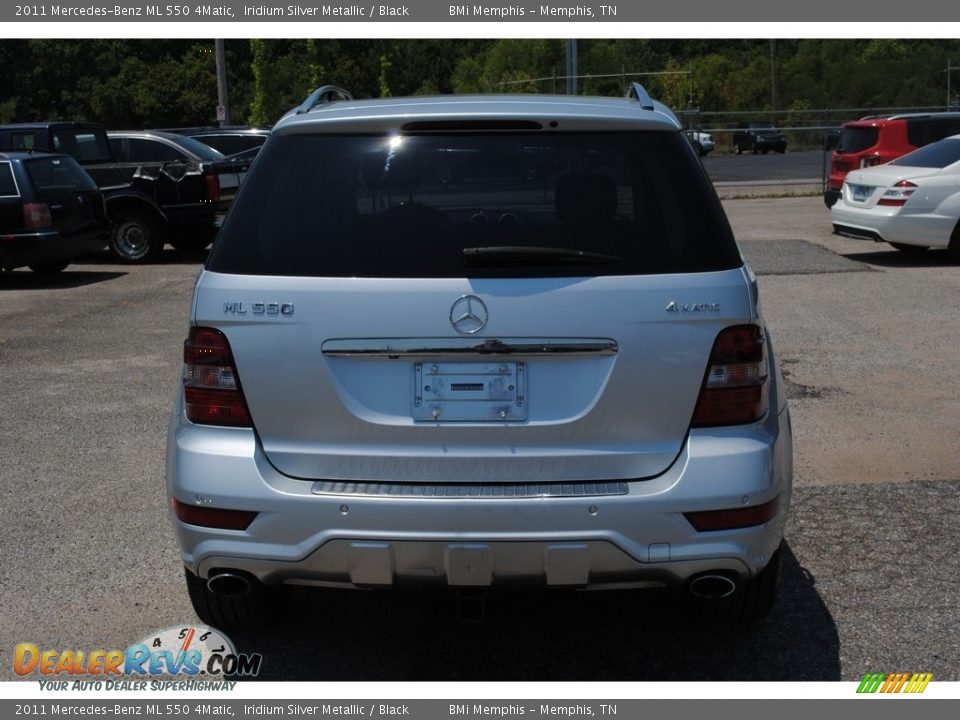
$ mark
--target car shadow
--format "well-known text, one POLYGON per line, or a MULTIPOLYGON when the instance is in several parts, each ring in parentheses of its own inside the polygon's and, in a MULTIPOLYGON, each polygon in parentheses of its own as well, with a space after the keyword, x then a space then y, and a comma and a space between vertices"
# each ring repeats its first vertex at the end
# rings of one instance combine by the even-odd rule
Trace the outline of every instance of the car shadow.
POLYGON ((283 620, 268 631, 230 633, 239 651, 262 653, 260 680, 498 681, 509 680, 554 681, 664 681, 836 680, 840 678, 839 637, 835 622, 815 588, 815 581, 784 543, 780 595, 766 621, 752 628, 710 627, 692 622, 682 611, 676 595, 667 591, 573 592, 518 592, 488 597, 483 616, 475 596, 438 593, 338 591, 297 588, 283 595, 283 620))
POLYGON ((948 266, 954 266, 960 264, 945 250, 927 250, 926 252, 906 253, 891 248, 890 250, 850 253, 843 253, 844 257, 855 261, 883 267, 896 268, 918 268, 948 266))
POLYGON ((17 270, 3 273, 0 277, 0 291, 7 290, 30 290, 65 289, 81 287, 107 281, 126 275, 126 272, 114 272, 92 271, 73 269, 75 263, 71 263, 70 267, 59 273, 51 275, 43 275, 27 270, 17 270))

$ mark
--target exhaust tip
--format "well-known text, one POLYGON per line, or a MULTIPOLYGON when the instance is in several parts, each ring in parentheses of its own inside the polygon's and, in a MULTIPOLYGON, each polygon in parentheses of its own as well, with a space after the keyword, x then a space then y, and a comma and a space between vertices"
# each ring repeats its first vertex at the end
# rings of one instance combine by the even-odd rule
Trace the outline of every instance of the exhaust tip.
POLYGON ((735 592, 737 587, 735 582, 730 578, 724 575, 716 574, 703 574, 693 578, 689 584, 689 591, 696 597, 708 599, 722 599, 730 596, 735 592))
POLYGON ((210 591, 218 595, 231 596, 238 596, 247 594, 252 588, 251 583, 248 578, 242 575, 227 571, 222 571, 213 575, 208 579, 207 586, 210 591))

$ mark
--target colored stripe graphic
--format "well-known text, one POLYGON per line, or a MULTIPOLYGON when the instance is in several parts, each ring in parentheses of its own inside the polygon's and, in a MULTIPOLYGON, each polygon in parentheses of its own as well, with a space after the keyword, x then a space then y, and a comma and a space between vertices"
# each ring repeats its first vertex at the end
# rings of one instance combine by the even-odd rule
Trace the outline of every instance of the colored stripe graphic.
POLYGON ((932 678, 932 673, 918 673, 913 675, 910 682, 904 692, 909 693, 923 693, 932 678))
POLYGON ((860 685, 857 690, 857 693, 875 693, 880 687, 886 675, 882 673, 867 673, 864 677, 860 685))
POLYGON ((923 692, 933 677, 931 673, 894 673, 890 674, 878 673, 867 673, 864 677, 857 689, 856 693, 883 693, 887 694, 898 693, 906 693, 917 694, 923 692))

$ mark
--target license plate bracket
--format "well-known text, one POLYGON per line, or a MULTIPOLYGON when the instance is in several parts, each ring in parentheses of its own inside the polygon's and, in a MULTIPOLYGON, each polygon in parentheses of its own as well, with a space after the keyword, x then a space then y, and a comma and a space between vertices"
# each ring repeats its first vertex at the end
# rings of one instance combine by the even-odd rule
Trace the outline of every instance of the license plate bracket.
POLYGON ((502 362, 415 362, 414 396, 412 406, 412 418, 418 422, 522 422, 528 418, 528 405, 526 393, 527 368, 525 363, 513 361, 502 362))

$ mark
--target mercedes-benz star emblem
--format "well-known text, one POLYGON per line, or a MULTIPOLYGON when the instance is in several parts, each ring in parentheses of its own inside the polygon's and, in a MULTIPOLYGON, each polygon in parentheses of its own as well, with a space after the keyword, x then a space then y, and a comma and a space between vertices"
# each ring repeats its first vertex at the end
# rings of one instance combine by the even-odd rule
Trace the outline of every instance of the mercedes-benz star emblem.
POLYGON ((461 296, 453 305, 450 314, 450 322, 457 331, 464 334, 474 334, 478 332, 486 325, 488 314, 486 306, 479 297, 471 295, 461 296))

